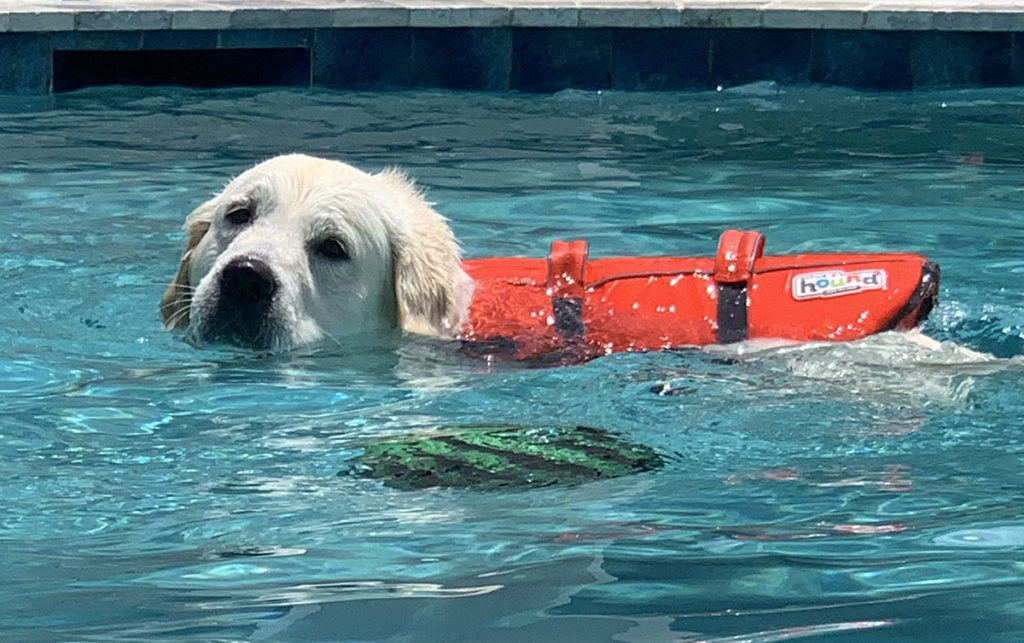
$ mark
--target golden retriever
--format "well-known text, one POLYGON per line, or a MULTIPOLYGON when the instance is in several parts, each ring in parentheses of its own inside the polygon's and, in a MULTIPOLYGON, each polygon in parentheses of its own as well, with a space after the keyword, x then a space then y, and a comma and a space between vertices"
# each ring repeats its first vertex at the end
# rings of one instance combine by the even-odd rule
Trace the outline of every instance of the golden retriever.
POLYGON ((160 313, 166 329, 183 329, 189 342, 200 346, 222 344, 257 350, 278 351, 352 335, 379 334, 398 328, 408 332, 449 338, 457 336, 472 297, 472 281, 462 269, 459 246, 445 219, 433 210, 406 176, 393 170, 371 175, 340 162, 302 155, 285 155, 260 163, 232 180, 222 192, 194 210, 185 221, 186 246, 178 271, 161 300, 160 313))

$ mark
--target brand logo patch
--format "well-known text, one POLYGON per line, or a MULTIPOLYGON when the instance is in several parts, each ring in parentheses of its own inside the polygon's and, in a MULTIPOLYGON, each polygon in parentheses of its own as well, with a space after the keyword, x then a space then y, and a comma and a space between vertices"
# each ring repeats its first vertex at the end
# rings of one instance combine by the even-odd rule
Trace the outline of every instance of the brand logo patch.
POLYGON ((833 270, 799 274, 794 277, 792 283, 792 295, 797 300, 834 297, 846 295, 869 290, 882 290, 886 288, 887 276, 886 271, 881 269, 868 269, 855 271, 833 270))

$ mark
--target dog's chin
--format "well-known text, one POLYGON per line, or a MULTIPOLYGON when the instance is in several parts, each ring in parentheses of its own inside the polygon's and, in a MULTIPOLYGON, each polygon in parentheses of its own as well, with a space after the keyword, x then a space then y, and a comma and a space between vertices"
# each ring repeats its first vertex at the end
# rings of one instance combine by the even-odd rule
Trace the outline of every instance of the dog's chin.
POLYGON ((316 337, 296 337, 291 330, 290 325, 276 315, 272 306, 263 311, 248 311, 244 314, 238 309, 214 300, 205 305, 193 306, 190 325, 185 338, 191 345, 201 348, 216 347, 263 353, 287 351, 294 347, 316 339, 316 337))
POLYGON ((291 339, 269 324, 262 326, 255 332, 248 329, 242 329, 234 327, 200 322, 191 325, 185 337, 187 342, 197 348, 224 348, 263 353, 270 352, 280 352, 290 350, 294 345, 291 339))
POLYGON ((332 354, 338 352, 347 355, 360 352, 394 349, 400 342, 404 332, 397 328, 336 336, 329 336, 321 331, 296 334, 279 329, 262 331, 254 336, 230 330, 215 330, 202 323, 193 323, 183 337, 187 343, 197 349, 215 349, 264 355, 295 354, 332 354))

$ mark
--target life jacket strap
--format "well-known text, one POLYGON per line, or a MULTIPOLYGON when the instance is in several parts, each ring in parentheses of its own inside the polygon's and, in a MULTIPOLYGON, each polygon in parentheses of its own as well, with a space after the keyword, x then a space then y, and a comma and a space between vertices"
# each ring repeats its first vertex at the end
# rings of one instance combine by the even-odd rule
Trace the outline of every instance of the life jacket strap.
POLYGON ((548 259, 547 288, 551 295, 554 324, 555 329, 564 340, 577 340, 583 337, 585 330, 583 319, 583 310, 585 270, 588 252, 587 241, 577 240, 568 242, 555 240, 552 244, 548 259))
POLYGON ((748 319, 747 312, 748 284, 753 275, 755 262, 762 256, 765 241, 764 236, 755 231, 728 230, 721 235, 715 261, 714 278, 717 285, 717 322, 716 339, 718 343, 731 343, 745 340, 748 336, 748 319))

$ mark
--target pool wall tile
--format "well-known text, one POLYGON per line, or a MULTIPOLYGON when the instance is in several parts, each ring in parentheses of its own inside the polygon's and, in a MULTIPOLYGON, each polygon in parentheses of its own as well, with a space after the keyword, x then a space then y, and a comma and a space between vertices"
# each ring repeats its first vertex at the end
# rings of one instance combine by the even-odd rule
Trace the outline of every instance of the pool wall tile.
POLYGON ((903 90, 912 88, 911 59, 912 37, 910 32, 887 32, 875 31, 832 30, 814 33, 814 46, 811 57, 810 82, 838 85, 856 88, 883 90, 903 90))
POLYGON ((446 28, 475 27, 502 27, 511 25, 511 11, 506 8, 448 8, 439 6, 435 7, 414 8, 409 11, 409 27, 446 28))
POLYGON ((508 29, 472 28, 430 29, 412 29, 410 57, 410 83, 415 86, 461 89, 509 90, 512 62, 512 32, 508 29))
POLYGON ((579 25, 579 10, 574 7, 570 8, 524 7, 517 7, 512 10, 511 25, 515 27, 575 27, 579 25))
POLYGON ((945 31, 976 32, 1004 32, 1024 30, 1024 14, 1016 13, 985 11, 974 11, 970 12, 937 12, 934 17, 932 28, 936 30, 945 31))
POLYGON ((281 9, 237 9, 230 13, 228 29, 247 29, 252 30, 263 29, 271 30, 284 19, 287 12, 281 9))
POLYGON ((159 31, 142 32, 141 48, 145 50, 206 50, 217 49, 219 42, 219 35, 217 31, 209 30, 163 30, 159 31))
POLYGON ((230 26, 231 12, 226 10, 212 10, 198 9, 191 11, 174 11, 171 16, 171 28, 185 30, 216 30, 225 29, 230 26))
POLYGON ((316 29, 312 54, 312 76, 314 84, 331 88, 384 89, 409 86, 411 81, 409 64, 411 48, 411 34, 408 28, 350 28, 346 29, 316 29))
POLYGON ((352 7, 333 10, 332 27, 408 27, 410 18, 408 9, 393 7, 378 8, 352 7))
POLYGON ((867 13, 863 27, 869 30, 900 31, 924 31, 932 28, 934 21, 934 14, 929 12, 911 11, 874 10, 867 13))
POLYGON ((584 28, 591 27, 612 27, 633 29, 638 28, 665 28, 678 27, 682 24, 681 11, 674 9, 656 9, 588 8, 580 8, 579 13, 579 26, 584 28))
POLYGON ((250 49, 284 48, 308 48, 312 46, 313 36, 313 29, 278 29, 272 30, 250 29, 227 29, 219 31, 219 46, 223 48, 250 49))
POLYGON ((0 40, 0 87, 6 92, 17 94, 43 94, 49 92, 51 88, 52 51, 49 36, 36 34, 19 34, 6 34, 0 40))
POLYGON ((764 12, 761 26, 766 29, 859 29, 864 26, 865 16, 864 12, 849 10, 809 10, 780 9, 764 12))
POLYGON ((685 27, 708 28, 760 28, 762 24, 762 12, 757 9, 716 9, 712 7, 691 8, 684 5, 680 15, 680 26, 685 27))
POLYGON ((794 30, 774 31, 754 29, 732 29, 714 31, 711 67, 714 84, 736 85, 765 80, 797 84, 810 82, 810 63, 814 30, 794 30))
POLYGON ((511 78, 511 88, 529 92, 553 92, 570 87, 578 89, 606 89, 611 87, 611 29, 521 28, 514 32, 511 78))
POLYGON ((85 11, 75 14, 75 29, 82 31, 158 30, 171 28, 171 14, 167 11, 135 11, 127 12, 105 11, 85 11))
POLYGON ((107 51, 129 51, 142 49, 142 31, 91 31, 85 32, 77 31, 75 32, 60 32, 52 35, 52 46, 54 50, 107 51))
POLYGON ((1009 65, 1009 73, 1008 84, 1013 85, 1024 85, 1024 48, 1024 34, 1012 33, 1010 36, 1009 65))
POLYGON ((75 20, 73 14, 58 12, 33 12, 31 13, 13 13, 9 15, 8 30, 14 32, 54 32, 75 30, 75 20))
MULTIPOLYGON (((853 0, 824 0, 819 10, 807 10, 796 0, 732 0, 725 9, 712 0, 670 3, 660 0, 627 6, 613 1, 560 4, 545 0, 469 0, 455 6, 440 0, 389 0, 385 6, 373 0, 348 0, 342 5, 296 0, 295 7, 230 9, 228 4, 211 1, 186 9, 129 10, 83 9, 0 12, 0 39, 9 69, 0 76, 0 91, 51 90, 54 51, 113 52, 138 51, 291 50, 308 63, 304 75, 315 86, 374 89, 417 87, 554 92, 565 88, 640 90, 704 89, 767 80, 788 84, 822 83, 874 90, 1024 84, 1024 11, 960 11, 868 4, 853 0), (22 42, 32 43, 21 59, 15 53, 22 42), (16 40, 21 35, 42 39, 16 40)), ((197 58, 181 56, 183 69, 174 69, 174 56, 162 58, 168 81, 182 78, 197 58)), ((297 75, 288 69, 289 83, 297 75)))
POLYGON ((708 89, 711 85, 711 51, 713 44, 713 30, 689 29, 685 30, 669 29, 630 29, 613 31, 612 44, 612 84, 615 89, 657 91, 687 89, 708 89))
POLYGON ((986 85, 1005 85, 1011 83, 1011 52, 1012 42, 1010 34, 989 33, 937 32, 923 32, 915 35, 911 51, 913 87, 932 87, 986 85))
POLYGON ((250 29, 262 29, 270 31, 275 31, 281 29, 303 29, 333 26, 334 15, 331 9, 239 9, 231 13, 229 21, 229 28, 250 29))

